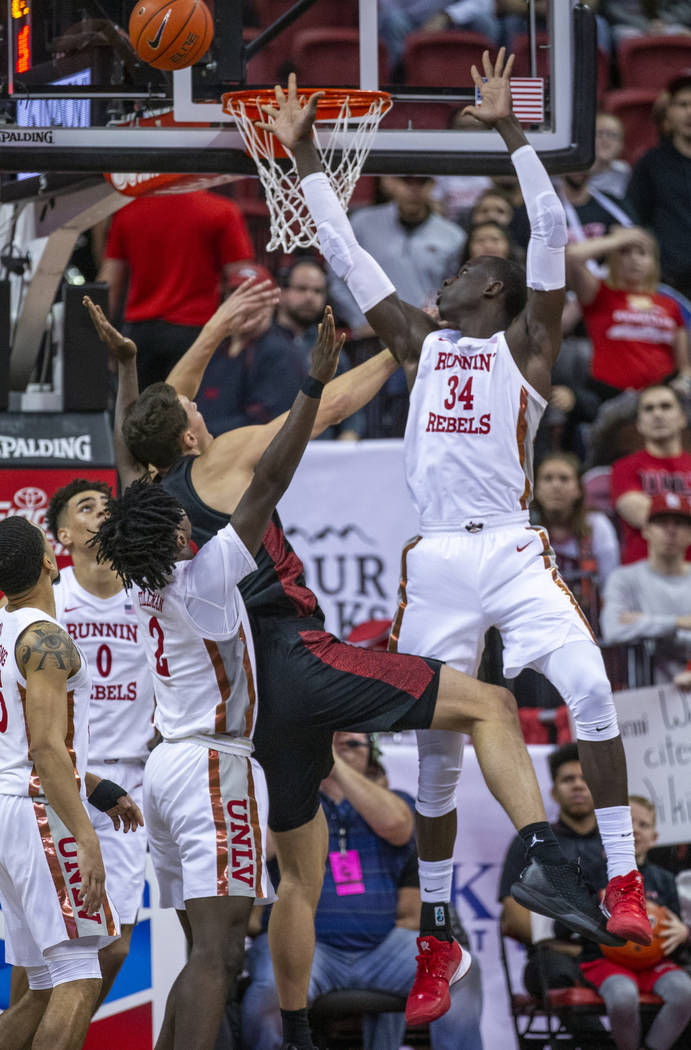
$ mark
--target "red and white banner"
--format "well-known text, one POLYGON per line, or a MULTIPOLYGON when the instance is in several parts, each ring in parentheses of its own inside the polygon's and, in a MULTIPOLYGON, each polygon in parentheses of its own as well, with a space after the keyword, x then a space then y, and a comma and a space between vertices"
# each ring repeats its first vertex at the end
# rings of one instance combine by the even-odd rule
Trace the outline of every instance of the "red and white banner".
POLYGON ((544 119, 544 78, 527 78, 515 77, 510 80, 513 110, 520 123, 541 123, 544 119))

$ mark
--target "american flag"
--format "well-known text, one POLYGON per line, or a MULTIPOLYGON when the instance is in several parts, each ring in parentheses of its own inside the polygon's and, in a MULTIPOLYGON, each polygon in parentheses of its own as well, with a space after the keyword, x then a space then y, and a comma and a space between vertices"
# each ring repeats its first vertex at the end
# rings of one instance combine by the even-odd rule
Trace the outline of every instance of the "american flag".
MULTIPOLYGON (((518 120, 522 123, 541 123, 544 119, 544 78, 515 77, 510 79, 513 109, 518 120)), ((480 103, 480 95, 477 87, 475 91, 476 99, 476 105, 480 103)))
POLYGON ((544 83, 543 78, 511 78, 510 82, 514 112, 518 120, 523 123, 538 123, 544 121, 544 83))

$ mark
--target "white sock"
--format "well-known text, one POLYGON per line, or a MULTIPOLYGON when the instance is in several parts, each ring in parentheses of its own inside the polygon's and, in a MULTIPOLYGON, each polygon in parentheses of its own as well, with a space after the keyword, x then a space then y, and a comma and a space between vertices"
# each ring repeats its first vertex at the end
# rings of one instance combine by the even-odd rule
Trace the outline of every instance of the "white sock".
POLYGON ((629 806, 616 806, 594 810, 607 861, 607 869, 608 879, 627 874, 632 870, 637 868, 635 857, 634 840, 630 808, 629 806))
POLYGON ((444 902, 450 902, 453 871, 453 857, 441 861, 433 862, 418 860, 418 865, 421 901, 429 903, 444 902))

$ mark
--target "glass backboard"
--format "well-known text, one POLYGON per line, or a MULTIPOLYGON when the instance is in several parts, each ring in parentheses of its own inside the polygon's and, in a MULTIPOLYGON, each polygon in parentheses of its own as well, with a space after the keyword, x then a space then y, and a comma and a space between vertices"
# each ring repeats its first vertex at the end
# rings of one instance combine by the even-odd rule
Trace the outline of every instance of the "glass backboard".
MULTIPOLYGON (((305 88, 343 86, 384 89, 392 93, 394 104, 377 135, 365 168, 366 173, 508 173, 510 164, 499 136, 491 130, 453 127, 461 108, 473 99, 469 64, 480 61, 484 38, 462 30, 425 32, 409 26, 395 32, 385 18, 387 4, 361 0, 207 0, 216 33, 207 53, 194 67, 165 73, 140 60, 126 32, 133 4, 115 0, 3 0, 5 29, 0 58, 0 140, 3 170, 20 178, 23 173, 186 172, 255 174, 231 118, 221 108, 224 91, 283 82, 292 68, 305 88)), ((549 0, 544 21, 535 20, 532 2, 526 5, 525 32, 516 37, 516 74, 532 82, 542 107, 525 121, 529 138, 553 173, 585 167, 592 161, 597 69, 594 22, 590 9, 567 0, 549 0)))

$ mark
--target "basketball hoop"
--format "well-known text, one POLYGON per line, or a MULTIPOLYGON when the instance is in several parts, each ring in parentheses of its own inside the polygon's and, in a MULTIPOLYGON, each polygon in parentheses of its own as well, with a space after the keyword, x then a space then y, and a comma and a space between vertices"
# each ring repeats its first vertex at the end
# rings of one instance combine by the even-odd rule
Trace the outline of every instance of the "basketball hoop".
MULTIPOLYGON (((275 105, 275 96, 273 90, 245 90, 227 93, 222 96, 223 110, 234 118, 248 154, 255 160, 269 210, 272 235, 266 249, 272 251, 280 248, 288 254, 298 247, 318 247, 317 232, 300 189, 297 168, 292 154, 284 148, 272 133, 256 127, 256 123, 268 120, 260 106, 275 105), (277 162, 285 159, 289 162, 283 166, 277 162)), ((382 118, 392 107, 391 96, 386 92, 343 89, 324 89, 324 95, 318 103, 314 132, 314 139, 326 174, 343 207, 347 207, 382 118)))

